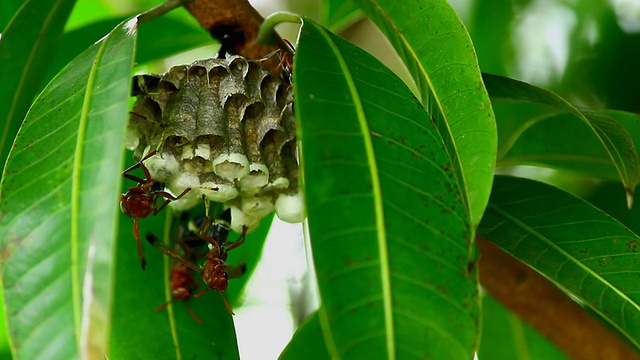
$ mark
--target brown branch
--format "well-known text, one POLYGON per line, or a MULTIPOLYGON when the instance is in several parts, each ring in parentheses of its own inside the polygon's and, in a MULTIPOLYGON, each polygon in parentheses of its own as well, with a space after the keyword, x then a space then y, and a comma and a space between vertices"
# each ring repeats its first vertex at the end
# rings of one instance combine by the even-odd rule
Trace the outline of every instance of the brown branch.
MULTIPOLYGON (((262 16, 251 6, 247 0, 193 0, 184 5, 191 14, 213 37, 217 39, 228 52, 253 59, 259 59, 282 47, 257 43, 258 28, 263 20, 262 16)), ((281 38, 276 37, 274 40, 276 44, 282 44, 281 38)))
POLYGON ((508 308, 536 329, 573 359, 598 359, 617 360, 640 359, 640 354, 633 348, 616 332, 591 315, 549 281, 532 269, 503 251, 487 240, 477 237, 481 256, 479 262, 480 281, 484 288, 508 308))

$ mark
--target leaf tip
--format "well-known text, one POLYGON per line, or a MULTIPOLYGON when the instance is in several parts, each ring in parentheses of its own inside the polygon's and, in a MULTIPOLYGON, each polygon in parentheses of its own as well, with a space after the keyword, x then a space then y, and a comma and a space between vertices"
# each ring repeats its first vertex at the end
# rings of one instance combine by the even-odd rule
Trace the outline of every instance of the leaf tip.
POLYGON ((628 209, 631 210, 633 203, 634 192, 633 189, 629 188, 627 188, 625 189, 626 193, 626 197, 628 209))
POLYGON ((123 26, 128 35, 129 35, 133 34, 136 30, 138 23, 139 20, 138 17, 133 17, 124 24, 124 26, 123 26))

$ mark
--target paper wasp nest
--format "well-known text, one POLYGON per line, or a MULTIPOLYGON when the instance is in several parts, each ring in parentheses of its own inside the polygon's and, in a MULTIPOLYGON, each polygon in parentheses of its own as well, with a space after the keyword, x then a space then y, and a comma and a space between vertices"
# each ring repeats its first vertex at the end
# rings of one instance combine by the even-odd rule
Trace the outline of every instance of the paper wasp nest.
POLYGON ((283 221, 300 222, 305 216, 298 181, 298 166, 295 155, 295 123, 292 108, 293 92, 289 83, 260 66, 260 61, 231 56, 225 59, 208 59, 196 61, 190 65, 176 66, 163 75, 139 75, 134 77, 133 94, 136 98, 128 126, 127 147, 134 151, 134 157, 139 159, 157 148, 157 154, 144 161, 152 178, 165 184, 172 193, 178 194, 188 187, 193 188, 185 197, 170 204, 180 210, 186 210, 202 201, 202 194, 211 201, 222 202, 231 207, 234 231, 244 224, 249 225, 274 210, 283 221))

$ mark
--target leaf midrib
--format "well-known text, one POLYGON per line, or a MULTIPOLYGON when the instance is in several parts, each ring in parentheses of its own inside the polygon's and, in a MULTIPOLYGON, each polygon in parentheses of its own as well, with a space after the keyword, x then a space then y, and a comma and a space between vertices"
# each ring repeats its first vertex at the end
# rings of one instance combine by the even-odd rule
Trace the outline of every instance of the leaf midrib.
POLYGON ((82 304, 83 300, 81 294, 82 290, 81 278, 79 265, 79 222, 80 198, 81 186, 80 181, 83 167, 82 167, 84 143, 87 127, 87 122, 92 104, 95 80, 105 52, 107 45, 113 38, 113 31, 105 37, 96 54, 91 68, 88 75, 84 98, 80 114, 72 175, 71 198, 71 257, 72 291, 74 322, 74 326, 78 342, 81 337, 82 304))
MULTIPOLYGON (((391 292, 388 249, 386 233, 384 223, 383 201, 381 195, 381 186, 374 152, 366 117, 364 111, 363 105, 353 78, 344 58, 331 38, 323 28, 316 27, 319 32, 325 39, 327 43, 331 48, 342 71, 355 107, 364 143, 367 156, 372 184, 372 189, 375 211, 378 246, 380 258, 380 266, 385 324, 385 330, 387 353, 388 359, 395 359, 395 338, 391 292)), ((335 350, 335 343, 328 348, 335 350)))

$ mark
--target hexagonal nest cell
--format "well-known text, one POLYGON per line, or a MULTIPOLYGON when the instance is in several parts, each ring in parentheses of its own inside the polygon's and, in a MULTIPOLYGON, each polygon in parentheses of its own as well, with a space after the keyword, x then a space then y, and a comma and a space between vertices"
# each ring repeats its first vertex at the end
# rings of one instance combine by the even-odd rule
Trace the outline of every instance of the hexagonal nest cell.
POLYGON ((275 209, 281 219, 290 223, 304 220, 304 208, 298 180, 298 163, 296 158, 295 121, 293 111, 293 92, 290 82, 260 66, 260 60, 251 60, 238 56, 232 56, 225 59, 211 59, 199 60, 189 65, 175 66, 163 75, 138 75, 133 78, 133 95, 136 99, 128 124, 126 144, 138 160, 153 150, 158 152, 144 162, 152 178, 165 184, 172 193, 178 194, 188 187, 192 189, 187 195, 170 205, 179 210, 186 210, 200 202, 203 195, 209 200, 223 203, 232 209, 233 228, 237 231, 244 225, 252 225, 275 209))

